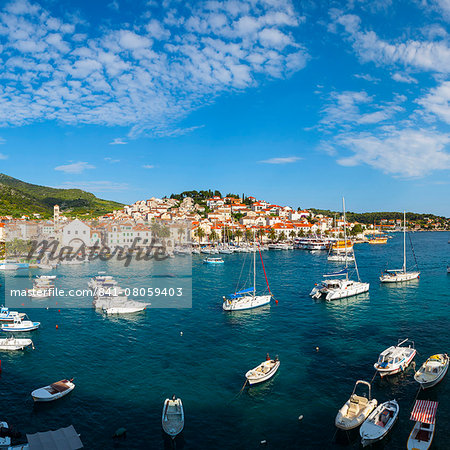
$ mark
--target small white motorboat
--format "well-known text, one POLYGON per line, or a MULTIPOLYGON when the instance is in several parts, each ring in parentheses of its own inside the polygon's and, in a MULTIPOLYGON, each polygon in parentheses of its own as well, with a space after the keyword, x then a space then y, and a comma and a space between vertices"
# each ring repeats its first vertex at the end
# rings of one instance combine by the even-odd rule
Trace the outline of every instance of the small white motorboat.
POLYGON ((75 384, 73 383, 73 379, 68 380, 64 379, 41 388, 34 390, 31 394, 35 402, 48 402, 56 400, 63 397, 69 393, 75 388, 75 384))
POLYGON ((336 417, 335 422, 336 427, 345 430, 350 430, 356 428, 362 424, 377 405, 378 403, 376 399, 371 399, 371 384, 362 380, 358 380, 349 399, 339 411, 336 417), (368 386, 368 397, 356 395, 357 386, 361 384, 368 386))
POLYGON ((268 354, 266 360, 253 369, 248 371, 245 375, 248 382, 251 385, 257 384, 265 381, 273 377, 281 364, 277 356, 275 359, 270 359, 268 354))
MULTIPOLYGON (((33 322, 29 320, 24 320, 20 317, 15 317, 13 323, 7 323, 1 325, 1 330, 11 332, 25 332, 35 330, 40 327, 40 322, 33 322)), ((25 314, 24 318, 28 319, 25 314)))
POLYGON ((1 307, 0 310, 0 322, 13 322, 15 317, 19 317, 22 318, 26 315, 24 313, 20 313, 16 311, 10 311, 9 308, 5 307, 1 307))
POLYGON ((184 411, 181 399, 174 396, 170 399, 166 399, 164 403, 162 414, 162 427, 165 432, 173 439, 179 434, 180 434, 184 427, 184 411))
POLYGON ((208 257, 203 260, 203 263, 210 264, 223 264, 224 262, 224 260, 222 258, 218 257, 208 257))
POLYGON ((410 365, 416 354, 416 350, 412 341, 407 347, 403 345, 409 341, 408 338, 398 343, 396 346, 392 346, 383 351, 379 356, 378 361, 374 364, 374 368, 377 370, 381 377, 392 375, 402 372, 410 365))
POLYGON ((21 338, 16 338, 12 336, 4 339, 0 339, 0 351, 4 351, 5 350, 7 351, 22 350, 30 346, 34 349, 33 341, 31 339, 21 338))
POLYGON ((399 410, 399 406, 396 400, 391 400, 381 404, 372 412, 361 426, 360 430, 361 442, 364 447, 379 441, 385 437, 392 428, 398 418, 399 410))
POLYGON ((415 374, 414 378, 420 385, 424 389, 430 388, 434 386, 440 382, 444 378, 447 373, 449 366, 449 356, 446 354, 436 354, 427 359, 425 362, 415 374))
POLYGON ((438 403, 439 402, 423 400, 416 400, 410 419, 411 420, 416 422, 412 430, 408 439, 407 446, 407 450, 426 450, 430 448, 434 436, 435 428, 435 420, 438 403))
POLYGON ((121 314, 130 314, 139 312, 143 311, 147 308, 148 304, 141 303, 143 304, 138 306, 135 304, 139 302, 132 302, 134 303, 130 306, 122 305, 124 306, 112 306, 104 307, 102 308, 104 313, 108 315, 121 314))

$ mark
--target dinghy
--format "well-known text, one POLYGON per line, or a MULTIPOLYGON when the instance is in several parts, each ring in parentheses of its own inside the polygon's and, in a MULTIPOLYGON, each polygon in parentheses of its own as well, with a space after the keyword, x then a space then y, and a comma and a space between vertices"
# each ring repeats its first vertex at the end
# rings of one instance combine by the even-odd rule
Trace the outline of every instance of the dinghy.
POLYGON ((170 399, 166 399, 164 403, 162 415, 162 427, 165 432, 173 439, 183 430, 184 426, 184 411, 181 399, 174 396, 170 399))
POLYGON ((435 420, 438 403, 439 402, 423 400, 416 400, 410 419, 411 420, 416 422, 410 435, 407 444, 407 450, 426 450, 430 448, 434 436, 435 426, 435 420))
MULTIPOLYGON (((40 322, 33 322, 29 320, 24 320, 19 317, 15 317, 13 323, 2 324, 1 327, 2 331, 15 332, 25 332, 35 330, 40 327, 40 322)), ((24 318, 27 318, 26 314, 24 318)))
POLYGON ((277 371, 280 365, 280 362, 277 356, 273 361, 267 354, 267 359, 263 362, 253 369, 248 371, 245 376, 249 384, 252 385, 260 383, 265 381, 273 377, 277 371))
POLYGON ((449 356, 446 354, 436 354, 427 359, 426 361, 415 374, 414 378, 420 385, 424 389, 430 388, 434 386, 440 382, 445 376, 448 370, 449 366, 449 356))
POLYGON ((410 365, 416 354, 416 350, 414 347, 414 342, 411 342, 407 347, 402 345, 410 340, 407 338, 396 345, 388 348, 381 353, 378 360, 374 365, 374 367, 382 377, 396 374, 405 370, 410 365))
POLYGON ((47 386, 34 390, 31 394, 35 402, 48 402, 56 400, 68 394, 75 388, 75 384, 73 383, 73 379, 70 380, 64 379, 47 386))
POLYGON ((0 421, 0 449, 8 449, 11 444, 10 429, 7 423, 2 421, 0 421))
POLYGON ((358 380, 349 399, 339 411, 336 417, 335 422, 336 427, 345 430, 351 430, 361 425, 377 405, 377 399, 371 399, 371 384, 365 381, 358 380), (364 396, 358 396, 355 392, 359 384, 368 386, 368 398, 364 396))
POLYGON ((379 441, 385 437, 392 428, 398 418, 399 410, 399 406, 396 400, 392 400, 381 404, 373 411, 362 425, 360 429, 361 442, 364 447, 379 441))
POLYGON ((0 351, 8 350, 6 351, 22 350, 30 346, 34 347, 33 342, 31 339, 27 339, 23 338, 22 339, 18 339, 13 336, 4 339, 0 339, 0 351))
POLYGON ((203 260, 203 263, 210 264, 223 264, 224 262, 224 260, 222 258, 218 257, 219 258, 212 257, 208 257, 203 260))

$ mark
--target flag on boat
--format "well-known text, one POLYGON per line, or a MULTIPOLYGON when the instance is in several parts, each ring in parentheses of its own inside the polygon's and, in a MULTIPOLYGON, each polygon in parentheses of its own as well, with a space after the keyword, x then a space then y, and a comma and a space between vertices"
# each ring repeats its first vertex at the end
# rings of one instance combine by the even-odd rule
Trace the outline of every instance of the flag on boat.
POLYGON ((345 274, 349 271, 347 270, 349 269, 345 268, 340 271, 329 274, 326 274, 323 276, 327 277, 341 275, 345 274))
POLYGON ((241 294, 249 293, 254 291, 254 288, 247 288, 242 290, 241 290, 233 294, 230 294, 229 298, 236 298, 241 296, 241 294))
POLYGON ((435 424, 435 419, 438 403, 439 402, 424 400, 417 400, 411 414, 410 420, 423 423, 430 424, 435 424))

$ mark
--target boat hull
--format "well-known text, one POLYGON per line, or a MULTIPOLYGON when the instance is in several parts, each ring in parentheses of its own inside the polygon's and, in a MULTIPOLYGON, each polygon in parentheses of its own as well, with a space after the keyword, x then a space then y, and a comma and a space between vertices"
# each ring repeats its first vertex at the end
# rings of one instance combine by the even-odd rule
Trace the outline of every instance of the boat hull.
POLYGON ((381 440, 386 437, 386 436, 393 427, 396 422, 398 418, 399 408, 398 404, 395 400, 393 401, 389 401, 379 405, 369 416, 365 422, 362 425, 360 429, 361 442, 364 448, 365 447, 381 440), (383 426, 376 425, 372 420, 375 417, 386 407, 393 410, 393 415, 391 419, 383 426))
POLYGON ((449 357, 446 355, 441 355, 445 358, 446 362, 441 372, 433 379, 427 378, 426 374, 421 373, 423 367, 427 364, 429 360, 427 360, 424 364, 416 373, 414 377, 416 381, 420 384, 421 388, 425 390, 433 387, 440 383, 446 375, 448 371, 449 365, 449 357))
POLYGON ((380 375, 381 378, 388 376, 395 375, 399 373, 404 371, 410 364, 414 358, 416 354, 415 348, 414 350, 409 357, 404 360, 405 361, 400 361, 395 367, 391 368, 382 368, 376 363, 375 362, 374 367, 380 375))
POLYGON ((222 306, 224 311, 239 311, 257 308, 269 304, 271 300, 271 295, 266 295, 264 296, 247 296, 232 300, 225 300, 222 306))
POLYGON ((51 402, 59 399, 69 394, 75 387, 74 383, 68 382, 67 384, 68 388, 66 390, 52 394, 48 390, 49 386, 48 386, 34 390, 31 394, 32 397, 35 402, 51 402))
MULTIPOLYGON (((431 447, 434 436, 435 427, 434 424, 428 425, 425 424, 428 428, 427 427, 426 434, 427 440, 421 439, 417 439, 417 435, 420 429, 424 424, 416 422, 409 436, 407 443, 407 450, 426 450, 431 447)), ((422 438, 424 437, 422 434, 422 438)))
POLYGON ((268 372, 261 376, 254 376, 256 370, 260 367, 266 363, 270 363, 267 361, 261 364, 254 369, 251 370, 246 373, 246 377, 249 384, 250 385, 254 385, 259 384, 268 380, 274 376, 278 370, 280 365, 280 361, 273 361, 273 360, 269 362, 273 364, 273 365, 268 372))
POLYGON ((385 283, 393 283, 404 282, 414 280, 419 278, 420 276, 420 272, 407 272, 405 273, 400 273, 393 275, 384 275, 380 277, 380 282, 385 283))
POLYGON ((1 325, 1 327, 2 331, 13 332, 26 332, 35 330, 39 328, 40 324, 40 322, 33 322, 33 324, 28 326, 12 326, 15 324, 5 324, 1 325))
POLYGON ((181 399, 166 399, 164 403, 162 415, 162 427, 165 433, 173 439, 183 431, 184 425, 184 411, 181 399))

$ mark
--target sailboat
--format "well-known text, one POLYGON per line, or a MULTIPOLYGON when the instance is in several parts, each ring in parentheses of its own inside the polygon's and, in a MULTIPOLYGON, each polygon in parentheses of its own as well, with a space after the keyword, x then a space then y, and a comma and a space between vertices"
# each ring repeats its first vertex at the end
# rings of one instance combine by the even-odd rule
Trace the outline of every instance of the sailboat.
POLYGON ((417 271, 407 271, 406 264, 406 213, 404 210, 404 217, 403 256, 403 265, 402 269, 390 269, 386 270, 380 278, 381 283, 388 283, 403 282, 419 278, 421 272, 417 271))
MULTIPOLYGON (((310 293, 311 297, 316 299, 323 298, 328 301, 345 298, 367 292, 371 284, 367 283, 361 282, 357 265, 356 258, 353 253, 355 267, 357 276, 357 281, 349 279, 348 270, 348 262, 346 244, 343 245, 345 246, 344 253, 345 267, 343 270, 329 274, 324 275, 327 279, 323 280, 320 284, 316 284, 310 293), (343 276, 345 278, 339 278, 343 276)), ((344 230, 344 242, 347 243, 346 230, 345 200, 343 199, 344 230)))
MULTIPOLYGON (((224 311, 237 311, 251 309, 263 306, 269 304, 272 296, 269 288, 269 295, 256 295, 256 243, 254 244, 253 261, 253 287, 244 289, 236 292, 227 297, 223 296, 223 304, 222 306, 224 311)), ((264 264, 263 269, 265 274, 264 264)), ((261 263, 262 261, 262 255, 261 257, 261 263)), ((259 252, 261 256, 260 250, 259 252)), ((266 281, 267 283, 267 276, 266 281)))

